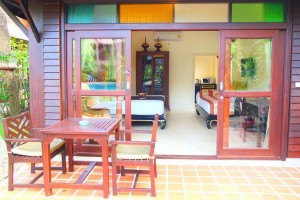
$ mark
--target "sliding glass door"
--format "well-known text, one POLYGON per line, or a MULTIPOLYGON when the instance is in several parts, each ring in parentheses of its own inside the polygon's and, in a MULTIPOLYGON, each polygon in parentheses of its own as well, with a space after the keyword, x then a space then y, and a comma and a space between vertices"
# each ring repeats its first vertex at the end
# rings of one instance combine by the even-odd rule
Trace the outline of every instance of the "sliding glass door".
POLYGON ((217 157, 235 157, 239 158, 248 157, 279 157, 280 133, 278 129, 280 121, 278 118, 281 112, 281 105, 278 105, 282 97, 281 89, 283 67, 278 64, 279 60, 279 31, 245 30, 234 30, 230 31, 221 31, 220 67, 219 76, 218 113, 218 138, 217 157))

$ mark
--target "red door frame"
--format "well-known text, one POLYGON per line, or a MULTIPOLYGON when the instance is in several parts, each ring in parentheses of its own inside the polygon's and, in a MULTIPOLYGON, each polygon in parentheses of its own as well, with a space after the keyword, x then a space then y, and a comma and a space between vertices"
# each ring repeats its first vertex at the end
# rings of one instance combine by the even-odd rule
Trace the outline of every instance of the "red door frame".
POLYGON ((217 157, 220 158, 265 158, 276 159, 280 158, 281 123, 281 120, 276 120, 276 116, 280 116, 282 111, 282 105, 281 105, 283 93, 281 87, 283 83, 283 65, 279 65, 281 57, 278 50, 281 38, 279 31, 275 30, 220 30, 220 38, 219 81, 224 83, 224 90, 219 90, 218 109, 218 126, 217 149, 217 157), (226 39, 234 39, 238 38, 253 39, 258 38, 268 38, 272 39, 272 57, 271 80, 271 91, 233 91, 228 88, 229 83, 225 82, 230 79, 226 78, 229 75, 227 67, 230 61, 226 55, 226 39), (270 107, 271 109, 270 124, 269 145, 269 149, 261 149, 255 148, 251 149, 231 148, 226 148, 225 146, 228 136, 225 134, 223 125, 227 125, 225 114, 230 104, 223 100, 230 97, 239 97, 237 96, 250 97, 271 97, 270 107), (223 95, 224 99, 219 98, 223 95))

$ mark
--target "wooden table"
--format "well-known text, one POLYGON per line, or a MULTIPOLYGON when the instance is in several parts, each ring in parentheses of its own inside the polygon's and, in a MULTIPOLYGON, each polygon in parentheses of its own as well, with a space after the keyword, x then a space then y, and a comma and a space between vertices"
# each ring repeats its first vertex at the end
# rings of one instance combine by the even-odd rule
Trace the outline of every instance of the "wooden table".
POLYGON ((103 197, 108 199, 109 191, 109 174, 108 151, 108 136, 114 133, 118 133, 119 124, 122 120, 117 118, 116 119, 110 118, 111 119, 96 118, 84 119, 89 121, 89 124, 84 126, 79 125, 79 121, 84 120, 81 118, 68 118, 63 120, 58 123, 41 130, 41 132, 43 135, 43 144, 42 148, 43 154, 44 178, 44 184, 46 197, 52 194, 52 188, 60 188, 83 189, 103 189, 103 197), (62 138, 67 139, 69 160, 69 171, 74 171, 73 154, 73 139, 93 139, 99 143, 101 147, 102 157, 103 179, 103 183, 95 185, 96 184, 82 184, 85 179, 96 164, 96 162, 92 162, 78 179, 75 183, 61 183, 51 181, 51 170, 50 158, 49 145, 54 138, 62 138))

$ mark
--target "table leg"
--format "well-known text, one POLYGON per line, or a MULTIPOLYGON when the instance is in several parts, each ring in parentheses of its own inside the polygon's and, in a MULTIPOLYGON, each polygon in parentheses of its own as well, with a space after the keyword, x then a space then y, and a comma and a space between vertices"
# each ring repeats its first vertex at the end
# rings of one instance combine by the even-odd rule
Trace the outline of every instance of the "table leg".
POLYGON ((44 180, 44 187, 46 196, 48 196, 52 194, 52 189, 50 187, 51 178, 51 174, 50 153, 49 151, 50 147, 50 143, 48 139, 45 139, 43 142, 42 146, 43 158, 43 162, 44 180))
POLYGON ((68 150, 67 148, 68 156, 69 168, 69 172, 73 172, 74 170, 74 166, 73 157, 74 159, 73 154, 73 144, 74 140, 72 139, 67 139, 67 144, 68 150))
POLYGON ((102 160, 103 178, 103 196, 104 198, 108 198, 109 194, 109 171, 108 154, 108 138, 106 137, 102 139, 98 139, 97 142, 101 145, 102 155, 102 160))

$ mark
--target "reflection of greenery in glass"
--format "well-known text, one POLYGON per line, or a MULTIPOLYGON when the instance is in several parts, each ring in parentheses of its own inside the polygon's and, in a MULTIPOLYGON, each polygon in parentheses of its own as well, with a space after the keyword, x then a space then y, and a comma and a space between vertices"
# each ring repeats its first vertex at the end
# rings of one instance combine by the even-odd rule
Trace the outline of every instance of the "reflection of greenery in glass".
POLYGON ((271 84, 271 57, 272 43, 271 39, 236 39, 231 41, 230 46, 231 55, 230 82, 230 89, 235 90, 271 90, 270 82, 271 84))
POLYGON ((161 65, 156 65, 155 68, 155 77, 154 79, 156 88, 157 87, 162 87, 163 85, 163 73, 164 67, 161 65))
POLYGON ((254 58, 243 58, 245 59, 241 59, 241 75, 242 77, 246 77, 253 78, 255 76, 256 70, 256 66, 254 58))
POLYGON ((147 81, 150 80, 151 80, 152 74, 152 69, 151 65, 146 65, 144 68, 143 80, 147 81))
POLYGON ((82 82, 116 82, 118 74, 116 73, 121 73, 120 79, 119 81, 123 83, 125 80, 125 58, 123 54, 124 52, 124 40, 120 39, 81 39, 81 76, 82 82))

